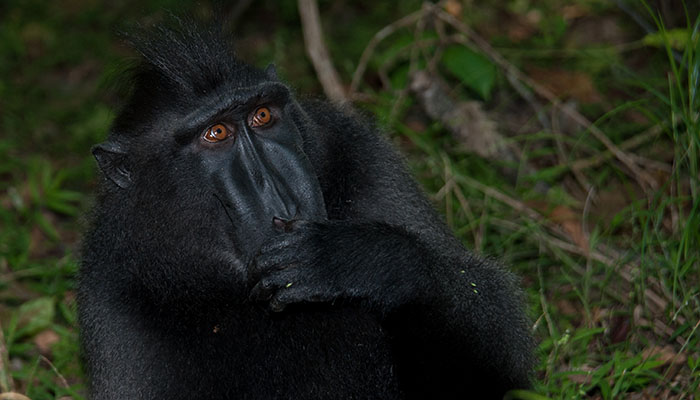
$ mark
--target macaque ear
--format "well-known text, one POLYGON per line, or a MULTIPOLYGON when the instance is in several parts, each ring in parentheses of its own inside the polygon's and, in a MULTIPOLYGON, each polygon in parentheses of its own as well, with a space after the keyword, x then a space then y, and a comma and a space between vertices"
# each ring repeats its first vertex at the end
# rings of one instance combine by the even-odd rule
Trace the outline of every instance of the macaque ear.
POLYGON ((97 145, 92 148, 92 153, 104 175, 118 186, 123 189, 127 188, 132 182, 131 173, 128 169, 126 164, 127 160, 127 153, 123 146, 115 142, 108 141, 97 145))
POLYGON ((276 68, 274 64, 270 63, 265 69, 264 71, 267 76, 270 80, 277 80, 278 78, 276 68))

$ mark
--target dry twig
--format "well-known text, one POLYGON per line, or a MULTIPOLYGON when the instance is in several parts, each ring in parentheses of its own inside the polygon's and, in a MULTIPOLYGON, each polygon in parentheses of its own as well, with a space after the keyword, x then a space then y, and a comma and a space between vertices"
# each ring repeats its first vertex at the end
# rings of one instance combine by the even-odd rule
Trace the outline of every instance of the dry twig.
POLYGON ((9 372, 9 361, 7 349, 3 333, 2 325, 0 323, 0 392, 11 392, 14 388, 11 376, 9 372))
POLYGON ((61 384, 66 389, 70 387, 66 379, 58 370, 52 362, 46 357, 42 355, 41 354, 40 359, 40 360, 47 364, 52 370, 56 375, 58 377, 61 384))
POLYGON ((298 0, 298 4, 306 50, 311 60, 326 95, 330 100, 343 103, 346 99, 346 95, 341 81, 339 75, 334 67, 323 39, 323 35, 322 31, 318 6, 315 0, 298 0))
MULTIPOLYGON (((618 147, 622 150, 629 150, 639 146, 651 140, 660 135, 663 131, 662 125, 655 125, 646 131, 623 142, 618 147)), ((579 170, 597 166, 615 156, 610 150, 596 154, 595 156, 585 159, 577 160, 570 163, 570 168, 579 170)), ((667 171, 668 170, 668 166, 664 164, 663 166, 657 166, 657 168, 667 171)))
POLYGON ((14 392, 6 392, 4 393, 0 393, 0 400, 31 400, 30 398, 22 394, 14 392))
POLYGON ((399 29, 414 23, 424 16, 425 12, 424 9, 422 9, 406 16, 386 26, 376 33, 367 45, 362 54, 357 67, 354 73, 350 87, 350 97, 352 97, 357 90, 361 79, 365 71, 370 58, 373 54, 376 47, 379 43, 399 29))

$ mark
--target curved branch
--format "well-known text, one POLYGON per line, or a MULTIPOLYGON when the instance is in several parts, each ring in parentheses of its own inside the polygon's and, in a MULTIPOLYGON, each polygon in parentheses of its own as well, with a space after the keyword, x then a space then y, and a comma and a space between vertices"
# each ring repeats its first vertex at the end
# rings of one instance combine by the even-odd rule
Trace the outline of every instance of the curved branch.
POLYGON ((316 0, 298 0, 298 4, 306 50, 316 71, 319 80, 327 97, 332 101, 343 102, 346 100, 346 94, 339 76, 332 63, 326 46, 323 40, 323 37, 318 6, 316 0))

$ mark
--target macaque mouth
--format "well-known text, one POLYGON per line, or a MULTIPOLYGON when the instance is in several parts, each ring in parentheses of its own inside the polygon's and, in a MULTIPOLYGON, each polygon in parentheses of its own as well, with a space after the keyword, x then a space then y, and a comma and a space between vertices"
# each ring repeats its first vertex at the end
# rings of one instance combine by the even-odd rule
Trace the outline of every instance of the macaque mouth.
POLYGON ((247 215, 241 215, 236 213, 235 205, 229 203, 219 194, 213 193, 214 197, 219 204, 226 216, 226 218, 230 224, 222 230, 227 234, 231 243, 238 243, 236 250, 242 257, 248 258, 253 256, 259 249, 261 245, 273 235, 275 231, 287 233, 292 232, 298 221, 304 220, 304 215, 300 214, 299 207, 293 207, 295 214, 288 213, 286 209, 282 209, 271 213, 267 212, 260 214, 252 210, 247 215))
MULTIPOLYGON (((287 216, 289 213, 282 212, 274 213, 277 214, 272 217, 272 225, 278 229, 286 232, 290 232, 295 221, 296 222, 304 218, 299 211, 299 207, 294 207, 296 211, 293 216, 287 216)), ((230 211, 234 205, 228 205, 218 194, 214 193, 213 196, 218 202, 223 210, 232 226, 236 226, 237 225, 234 219, 231 215, 230 211)))

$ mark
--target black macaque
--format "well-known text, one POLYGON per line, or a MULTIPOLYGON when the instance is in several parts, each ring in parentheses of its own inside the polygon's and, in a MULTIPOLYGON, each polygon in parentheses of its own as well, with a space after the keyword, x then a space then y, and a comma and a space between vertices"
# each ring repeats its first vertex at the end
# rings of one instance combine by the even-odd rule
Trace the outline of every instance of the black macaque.
POLYGON ((475 257, 450 233, 388 142, 357 115, 320 101, 297 101, 289 87, 279 81, 273 66, 261 71, 238 60, 220 29, 179 22, 156 29, 133 44, 144 58, 134 72, 133 90, 113 123, 108 140, 92 149, 104 177, 84 240, 78 292, 79 320, 91 399, 306 399, 499 398, 509 389, 528 387, 532 365, 532 340, 516 278, 496 263, 475 257))

